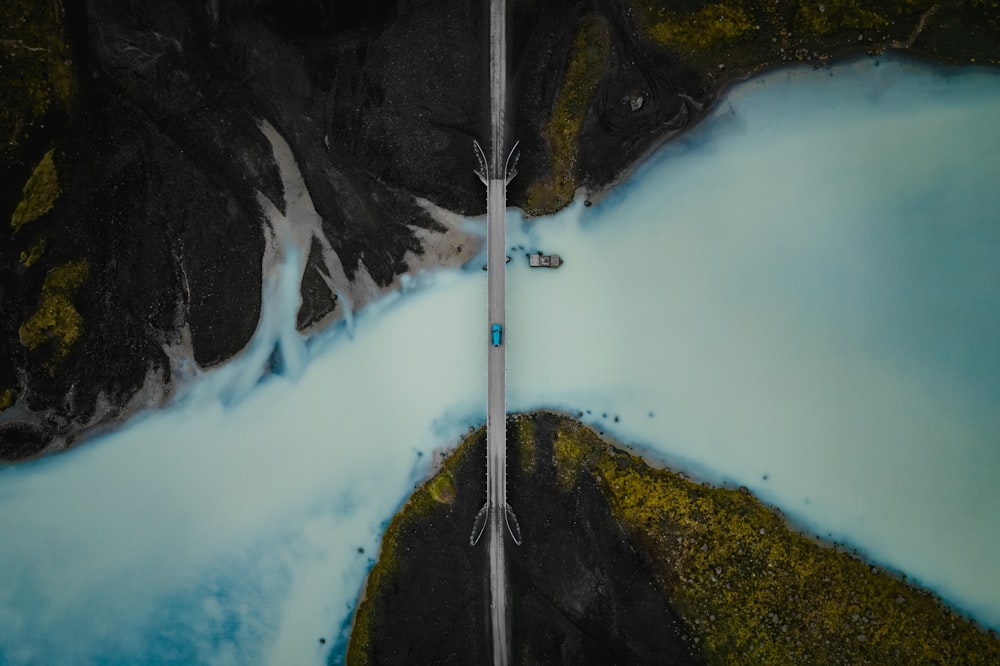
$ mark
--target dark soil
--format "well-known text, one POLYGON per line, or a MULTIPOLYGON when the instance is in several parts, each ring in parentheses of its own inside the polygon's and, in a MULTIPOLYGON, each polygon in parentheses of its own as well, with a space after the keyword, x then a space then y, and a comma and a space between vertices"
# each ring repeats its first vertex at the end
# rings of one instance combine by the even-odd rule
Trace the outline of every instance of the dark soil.
MULTIPOLYGON (((651 564, 624 536, 599 489, 590 481, 571 493, 557 487, 552 443, 556 422, 541 417, 538 422, 534 470, 526 471, 521 464, 515 427, 508 428, 508 483, 524 537, 522 545, 507 544, 514 664, 630 665, 635 664, 698 664, 703 663, 657 583, 651 564)), ((364 629, 354 631, 348 664, 489 664, 490 637, 486 623, 489 599, 486 540, 472 547, 469 539, 475 516, 485 497, 485 441, 482 431, 458 451, 451 473, 456 493, 450 503, 435 502, 423 487, 389 529, 382 548, 382 559, 369 582, 366 602, 359 611, 364 629)))

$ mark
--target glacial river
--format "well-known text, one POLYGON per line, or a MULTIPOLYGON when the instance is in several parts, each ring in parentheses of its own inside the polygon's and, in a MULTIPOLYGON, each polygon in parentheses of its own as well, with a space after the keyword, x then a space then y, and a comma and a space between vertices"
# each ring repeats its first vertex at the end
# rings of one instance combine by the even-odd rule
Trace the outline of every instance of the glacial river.
MULTIPOLYGON (((821 70, 778 71, 734 88, 697 129, 664 148, 600 202, 525 224, 514 214, 508 222, 511 245, 560 253, 567 263, 557 271, 529 270, 521 250, 512 253, 508 282, 508 373, 510 409, 557 408, 571 411, 651 457, 707 480, 747 486, 808 531, 847 543, 882 565, 904 572, 987 626, 1000 629, 1000 491, 1000 186, 1000 73, 978 70, 944 71, 884 58, 821 70)), ((307 345, 294 332, 295 276, 300 257, 293 251, 273 274, 265 300, 267 317, 247 354, 190 386, 174 407, 137 418, 121 429, 69 453, 0 471, 0 664, 321 663, 338 653, 385 524, 431 467, 432 454, 485 420, 486 282, 480 264, 423 274, 307 345), (283 349, 284 373, 259 379, 276 342, 283 349)), ((533 515, 510 498, 523 524, 533 515)))

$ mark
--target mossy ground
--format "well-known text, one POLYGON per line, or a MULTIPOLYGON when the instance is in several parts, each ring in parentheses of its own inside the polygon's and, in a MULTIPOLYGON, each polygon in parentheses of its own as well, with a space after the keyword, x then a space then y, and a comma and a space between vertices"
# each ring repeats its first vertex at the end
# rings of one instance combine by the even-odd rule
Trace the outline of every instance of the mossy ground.
POLYGON ((783 517, 745 491, 699 485, 672 471, 652 468, 639 458, 606 443, 591 430, 569 419, 559 418, 557 455, 566 455, 560 465, 576 474, 585 469, 602 489, 625 532, 646 551, 657 567, 662 588, 694 636, 709 664, 844 664, 933 663, 1000 664, 1000 641, 946 607, 932 595, 829 544, 820 543, 790 528, 783 517))
POLYGON ((537 466, 537 461, 536 448, 534 445, 535 435, 534 422, 530 417, 522 415, 515 415, 513 419, 516 435, 516 440, 518 448, 518 458, 522 472, 529 475, 535 473, 537 466))
POLYGON ((486 435, 481 429, 467 436, 453 453, 445 458, 436 474, 416 489, 399 513, 392 519, 383 536, 379 558, 371 570, 365 588, 365 594, 357 609, 347 650, 345 663, 349 666, 359 666, 372 663, 372 627, 374 620, 375 606, 374 599, 389 593, 400 573, 402 555, 399 545, 402 536, 415 521, 426 520, 436 509, 446 510, 451 508, 456 499, 455 471, 463 462, 472 447, 486 435))
POLYGON ((606 71, 609 45, 608 27, 604 19, 589 13, 581 19, 570 55, 565 76, 551 116, 543 129, 543 136, 549 152, 551 169, 547 176, 532 183, 528 190, 526 208, 530 214, 542 214, 560 209, 570 202, 577 187, 576 160, 580 132, 592 98, 606 71))
POLYGON ((22 191, 22 197, 11 216, 10 225, 15 234, 25 225, 39 218, 53 208, 56 200, 61 193, 58 177, 58 173, 54 161, 54 148, 45 153, 34 168, 22 191))
POLYGON ((44 236, 40 236, 26 249, 19 252, 19 259, 21 263, 25 268, 29 268, 35 264, 44 255, 47 245, 47 240, 44 236))
POLYGON ((884 0, 866 3, 859 0, 741 0, 668 2, 664 0, 627 0, 642 34, 680 57, 709 81, 720 82, 784 62, 824 62, 841 53, 862 52, 878 53, 890 48, 907 49, 915 54, 954 63, 1000 63, 1000 4, 994 0, 884 0))
MULTIPOLYGON (((718 93, 726 84, 778 65, 800 62, 821 66, 835 59, 894 50, 932 61, 959 64, 1000 64, 1000 0, 652 0, 621 0, 628 10, 625 28, 639 41, 654 44, 679 61, 680 66, 697 75, 710 95, 718 93)), ((548 165, 528 188, 525 209, 531 215, 550 213, 568 204, 578 186, 596 184, 579 181, 577 162, 582 123, 594 106, 593 102, 609 61, 609 20, 590 14, 580 22, 559 92, 542 133, 548 152, 548 165)))
POLYGON ((74 305, 74 300, 80 288, 87 279, 89 272, 89 263, 82 258, 53 268, 47 273, 41 289, 36 310, 19 328, 19 338, 22 345, 30 351, 43 350, 47 357, 45 364, 52 374, 66 360, 73 346, 83 333, 83 319, 74 305))
POLYGON ((3 91, 3 102, 0 106, 0 173, 4 172, 9 163, 18 153, 31 134, 42 127, 48 119, 69 113, 76 95, 75 72, 65 35, 62 3, 58 0, 5 0, 0 6, 0 87, 3 91))
POLYGON ((13 405, 17 399, 17 395, 15 391, 9 388, 0 390, 0 413, 13 405))

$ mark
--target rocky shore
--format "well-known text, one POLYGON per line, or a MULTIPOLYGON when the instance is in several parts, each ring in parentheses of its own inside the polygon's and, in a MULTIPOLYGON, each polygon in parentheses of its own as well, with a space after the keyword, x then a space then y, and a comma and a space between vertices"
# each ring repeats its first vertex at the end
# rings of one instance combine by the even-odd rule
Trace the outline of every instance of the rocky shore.
MULTIPOLYGON (((9 1, 0 12, 0 80, 6 99, 0 118, 0 213, 0 332, 0 461, 18 461, 65 448, 132 412, 168 401, 182 366, 212 367, 240 353, 254 333, 260 315, 263 258, 270 230, 262 201, 282 210, 285 195, 271 145, 260 129, 265 121, 288 143, 323 232, 307 252, 297 324, 306 333, 339 320, 346 302, 356 305, 397 284, 400 276, 426 266, 466 261, 474 242, 430 212, 434 207, 465 214, 481 213, 485 204, 471 143, 487 136, 486 2, 378 0, 354 7, 317 0, 224 0, 202 3, 130 0, 9 1)), ((896 49, 945 62, 995 63, 1000 57, 1000 9, 985 0, 944 2, 887 0, 864 8, 853 2, 810 3, 802 0, 666 3, 659 0, 530 0, 511 3, 511 138, 521 140, 520 173, 509 188, 510 202, 532 215, 557 210, 581 190, 596 197, 652 149, 700 119, 727 82, 782 63, 805 61, 821 66, 840 55, 896 49)))

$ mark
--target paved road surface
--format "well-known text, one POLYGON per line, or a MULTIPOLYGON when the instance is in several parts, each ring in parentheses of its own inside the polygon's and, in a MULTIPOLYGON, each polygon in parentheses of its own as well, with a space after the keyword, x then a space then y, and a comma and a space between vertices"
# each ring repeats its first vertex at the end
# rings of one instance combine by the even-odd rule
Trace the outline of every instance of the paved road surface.
POLYGON ((506 0, 491 0, 490 33, 490 75, 491 97, 491 146, 490 174, 494 178, 504 178, 504 163, 507 156, 505 134, 506 82, 506 0))
MULTIPOLYGON (((499 346, 489 346, 488 380, 487 465, 488 541, 490 573, 491 606, 494 666, 506 666, 509 662, 509 634, 504 546, 505 547, 506 465, 505 341, 499 346)), ((489 318, 490 324, 499 323, 504 326, 504 338, 507 334, 504 317, 505 287, 505 180, 501 179, 490 179, 488 189, 488 254, 489 318)))
POLYGON ((491 600, 491 630, 494 666, 507 666, 510 662, 510 634, 505 551, 506 493, 506 414, 505 391, 505 352, 507 332, 505 318, 505 276, 506 248, 505 231, 506 199, 506 150, 504 116, 506 101, 506 0, 491 0, 490 27, 491 140, 487 191, 488 259, 488 333, 493 324, 503 325, 503 343, 495 347, 489 342, 488 382, 487 475, 488 538, 491 600))

